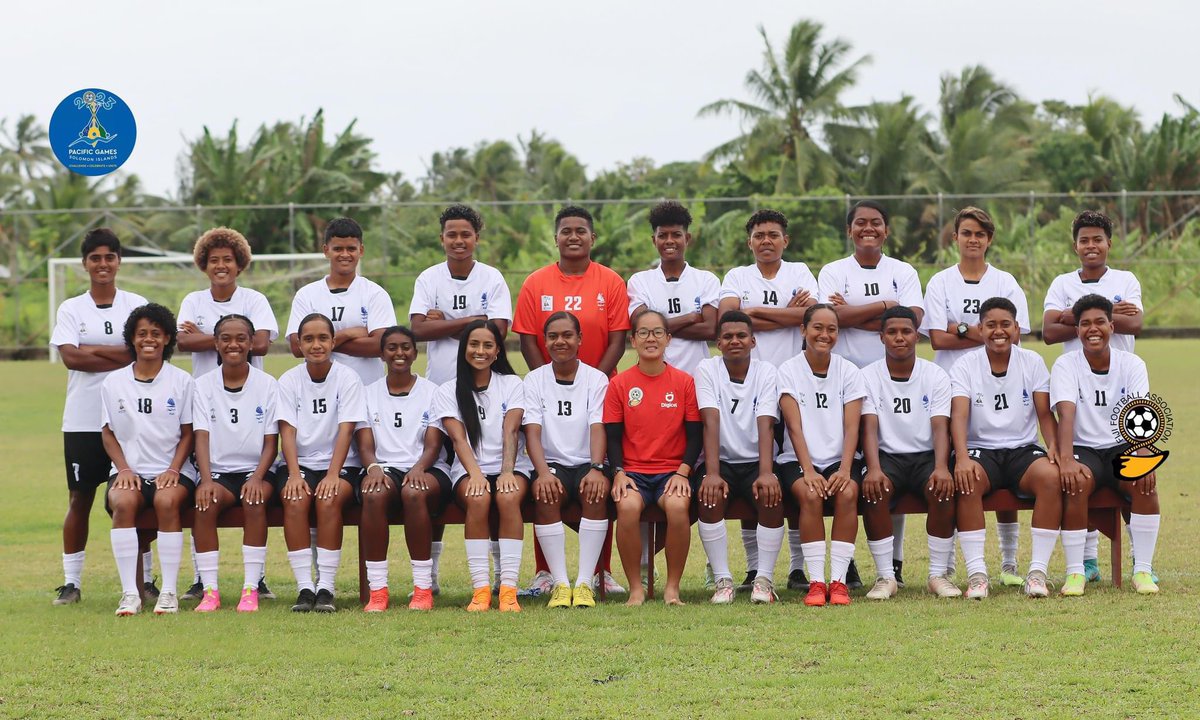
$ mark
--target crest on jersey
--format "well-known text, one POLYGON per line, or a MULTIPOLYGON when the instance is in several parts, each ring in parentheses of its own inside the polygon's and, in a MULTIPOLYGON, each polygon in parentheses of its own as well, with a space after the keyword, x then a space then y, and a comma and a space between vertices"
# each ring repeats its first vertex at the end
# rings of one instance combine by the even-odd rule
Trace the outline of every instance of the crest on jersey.
POLYGON ((923 409, 928 413, 930 410, 930 402, 928 394, 923 394, 921 400, 923 409))
POLYGON ((694 299, 694 304, 695 312, 699 313, 702 309, 702 302, 700 296, 696 296, 694 299))
POLYGON ((364 324, 367 324, 368 320, 368 310, 366 306, 361 306, 360 309, 361 319, 364 324))
POLYGON ((507 403, 506 401, 502 401, 501 406, 501 414, 502 416, 506 414, 507 412, 507 403))
POLYGON ((210 421, 215 422, 216 422, 216 412, 215 408, 211 409, 210 410, 210 421))
POLYGON ((802 391, 796 395, 796 399, 800 407, 806 407, 806 393, 802 391))
POLYGON ((635 407, 641 404, 645 394, 641 388, 635 386, 628 391, 628 401, 629 407, 635 407))
POLYGON ((205 324, 203 315, 197 315, 195 323, 199 328, 203 328, 205 324))
POLYGON ((123 399, 117 399, 118 411, 119 413, 124 414, 126 411, 124 404, 123 399))
POLYGON ((427 410, 422 412, 421 421, 421 428, 423 429, 428 427, 430 423, 430 412, 427 410))
POLYGON ((374 416, 372 421, 374 425, 380 425, 381 423, 380 417, 378 412, 374 412, 374 416))
POLYGON ((974 404, 977 407, 983 407, 984 403, 983 397, 982 393, 977 392, 975 397, 974 404))
POLYGON ((748 302, 749 302, 750 298, 750 292, 747 290, 742 293, 741 299, 743 303, 748 302))
POLYGON ((265 412, 261 406, 256 406, 255 410, 256 420, 260 424, 264 421, 265 417, 265 412))
POLYGON ((1118 293, 1118 294, 1114 295, 1114 303, 1121 302, 1122 300, 1122 295, 1118 293))
POLYGON ((1023 405, 1027 407, 1030 405, 1031 399, 1030 395, 1027 389, 1023 388, 1022 391, 1022 399, 1023 405))
POLYGON ((898 284, 895 278, 893 278, 892 281, 893 290, 898 294, 898 284))
POLYGON ((86 324, 81 321, 79 325, 79 332, 78 330, 79 335, 83 336, 87 334, 86 324))
POLYGON ((598 293, 596 299, 598 309, 606 309, 606 302, 605 297, 603 293, 598 293))
POLYGON ((488 294, 484 291, 481 295, 481 309, 485 311, 488 309, 488 294))
POLYGON ((166 401, 168 415, 174 416, 176 411, 176 403, 173 397, 168 397, 166 401))
POLYGON ((549 295, 541 295, 541 310, 544 312, 549 312, 553 311, 553 297, 549 295))

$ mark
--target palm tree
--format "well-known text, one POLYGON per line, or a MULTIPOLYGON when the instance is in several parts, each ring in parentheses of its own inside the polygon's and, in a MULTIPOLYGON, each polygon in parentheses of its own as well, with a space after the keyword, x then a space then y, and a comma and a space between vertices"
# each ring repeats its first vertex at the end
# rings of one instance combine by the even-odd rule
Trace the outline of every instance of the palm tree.
POLYGON ((37 123, 35 116, 27 114, 19 116, 12 130, 8 128, 7 119, 0 119, 0 172, 7 171, 17 175, 23 175, 26 180, 31 180, 44 174, 47 169, 54 167, 54 157, 50 147, 46 143, 48 136, 45 128, 37 123))
POLYGON ((855 110, 858 123, 832 123, 826 126, 826 135, 829 140, 830 151, 843 173, 841 187, 860 195, 881 195, 902 194, 910 191, 925 160, 924 148, 930 144, 929 116, 917 106, 913 97, 905 95, 897 102, 876 102, 855 110))
POLYGON ((804 19, 793 25, 781 56, 777 53, 762 25, 758 29, 765 46, 762 69, 749 71, 743 83, 754 100, 722 99, 700 108, 698 117, 707 117, 737 112, 745 129, 742 135, 717 147, 707 155, 710 160, 740 159, 753 171, 769 166, 777 168, 776 195, 791 192, 801 193, 818 186, 836 182, 836 168, 829 155, 818 143, 816 135, 824 123, 844 116, 840 96, 857 81, 859 70, 871 61, 868 54, 850 62, 851 44, 840 38, 827 42, 821 42, 822 24, 804 19))

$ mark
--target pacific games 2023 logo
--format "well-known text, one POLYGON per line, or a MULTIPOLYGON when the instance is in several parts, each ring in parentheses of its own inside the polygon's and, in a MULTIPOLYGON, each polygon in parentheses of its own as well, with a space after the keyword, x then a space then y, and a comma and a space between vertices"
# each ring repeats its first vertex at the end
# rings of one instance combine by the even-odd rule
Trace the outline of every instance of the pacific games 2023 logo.
POLYGON ((85 88, 69 95, 60 102, 51 117, 49 129, 50 144, 58 160, 70 171, 87 176, 99 176, 113 172, 128 160, 134 148, 137 132, 135 120, 128 106, 116 95, 110 91, 97 88, 85 88))

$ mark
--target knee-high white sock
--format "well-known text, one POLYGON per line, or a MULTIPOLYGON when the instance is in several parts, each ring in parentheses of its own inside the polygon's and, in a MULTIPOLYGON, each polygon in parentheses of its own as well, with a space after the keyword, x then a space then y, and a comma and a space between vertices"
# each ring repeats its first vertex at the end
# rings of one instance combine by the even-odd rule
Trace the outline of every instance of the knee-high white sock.
POLYGON ((136 569, 138 554, 138 540, 136 528, 115 528, 110 531, 110 541, 122 588, 124 594, 140 592, 136 569))
POLYGON ((1000 550, 1001 552, 1002 566, 1017 566, 1017 560, 1019 537, 1019 523, 997 523, 1000 550))
POLYGON ((759 566, 759 558, 760 548, 758 544, 757 528, 751 529, 741 528, 741 536, 746 558, 747 571, 754 570, 759 566))
POLYGON ((386 558, 381 561, 365 561, 365 567, 370 591, 374 592, 388 587, 388 562, 386 558))
MULTIPOLYGON (((523 540, 511 538, 499 538, 500 558, 500 581, 502 586, 507 585, 511 587, 517 587, 523 547, 523 540)), ((565 562, 565 547, 562 552, 562 561, 564 565, 562 576, 566 579, 565 562)))
MULTIPOLYGON (((1036 571, 1047 572, 1048 563, 1060 534, 1059 530, 1031 527, 1031 559, 1029 567, 1030 572, 1036 571)), ((1080 567, 1082 567, 1082 559, 1080 559, 1080 567)))
POLYGON ((163 576, 161 589, 163 593, 177 593, 178 575, 182 559, 183 547, 183 532, 165 532, 159 531, 158 536, 159 559, 163 576))
POLYGON ((1061 530, 1060 535, 1063 548, 1067 574, 1082 574, 1084 570, 1084 552, 1087 530, 1061 530))
POLYGON ((643 569, 649 566, 650 558, 650 524, 644 522, 639 524, 642 546, 642 552, 640 561, 640 565, 643 569))
POLYGON ((430 573, 431 577, 430 583, 439 576, 440 558, 442 554, 444 546, 443 541, 433 541, 431 544, 431 560, 432 564, 430 573))
POLYGON ((534 525, 535 536, 540 545, 548 567, 553 577, 554 585, 569 584, 569 580, 566 562, 565 535, 564 527, 561 521, 549 524, 534 525))
POLYGON ((715 581, 723 578, 733 579, 729 568, 727 528, 724 521, 713 523, 698 522, 698 533, 712 569, 715 581))
POLYGON ((894 579, 895 575, 893 564, 893 551, 895 542, 893 537, 889 537, 878 540, 868 540, 868 547, 876 566, 877 576, 881 578, 894 579))
POLYGON ((263 576, 265 566, 266 546, 255 546, 243 545, 242 550, 244 570, 244 576, 243 589, 255 589, 263 576))
POLYGON ((72 584, 77 588, 81 588, 81 575, 84 564, 86 554, 86 550, 69 554, 63 553, 64 585, 72 584))
POLYGON ((198 560, 194 537, 194 533, 189 535, 190 553, 194 575, 194 582, 204 583, 203 578, 198 560))
POLYGON ((314 591, 313 573, 311 552, 308 548, 289 552, 287 554, 289 564, 292 569, 296 582, 298 591, 308 590, 314 591))
POLYGON ((846 574, 850 563, 854 556, 854 544, 841 541, 830 541, 830 580, 833 582, 845 582, 846 574))
MULTIPOLYGON (((946 577, 953 578, 956 574, 956 564, 957 556, 953 544, 948 557, 946 577)), ((952 535, 952 539, 958 541, 958 532, 956 529, 952 535)))
POLYGON ((149 549, 142 553, 143 569, 143 583, 152 583, 154 579, 153 570, 153 551, 149 549))
POLYGON ((500 583, 501 567, 501 547, 499 542, 495 540, 491 540, 489 545, 492 564, 492 571, 496 583, 500 583))
POLYGON ((979 573, 987 574, 984 552, 986 533, 984 529, 972 531, 958 531, 958 537, 968 575, 979 573))
POLYGON ((928 535, 929 566, 929 578, 942 577, 946 575, 949 560, 954 550, 954 536, 944 538, 928 535))
POLYGON ((1133 569, 1134 573, 1143 572, 1152 573, 1152 564, 1161 522, 1161 515, 1131 514, 1129 528, 1135 561, 1133 569))
MULTIPOLYGON (((775 528, 766 527, 760 524, 756 528, 756 545, 757 565, 748 567, 752 570, 757 570, 756 577, 763 577, 774 582, 774 572, 784 539, 786 531, 785 525, 775 528)), ((802 552, 798 554, 803 558, 802 552)))
POLYGON ((608 528, 608 521, 581 518, 579 526, 579 566, 577 578, 575 584, 577 586, 589 583, 602 551, 608 528))
POLYGON ((340 564, 341 549, 329 549, 317 547, 317 565, 319 576, 317 583, 317 590, 326 590, 333 593, 335 589, 335 580, 337 571, 340 564))
POLYGON ((825 582, 825 541, 815 541, 801 544, 801 553, 806 565, 806 573, 810 583, 825 582))
POLYGON ((477 589, 489 586, 489 569, 488 565, 489 549, 489 539, 465 539, 465 545, 466 557, 473 588, 477 589))
POLYGON ((805 560, 800 539, 800 533, 799 529, 792 529, 788 528, 787 536, 789 551, 789 574, 799 569, 803 569, 805 560))
POLYGON ((430 560, 411 560, 411 565, 413 577, 413 583, 415 588, 428 589, 432 589, 434 562, 431 558, 430 560))
POLYGON ((899 562, 904 562, 904 549, 903 549, 905 530, 905 515, 892 515, 893 541, 892 560, 899 562))
POLYGON ((219 551, 211 551, 196 554, 196 566, 200 574, 202 585, 207 589, 218 590, 218 579, 219 551))
POLYGON ((1098 530, 1087 530, 1083 559, 1098 561, 1098 546, 1100 534, 1098 530))

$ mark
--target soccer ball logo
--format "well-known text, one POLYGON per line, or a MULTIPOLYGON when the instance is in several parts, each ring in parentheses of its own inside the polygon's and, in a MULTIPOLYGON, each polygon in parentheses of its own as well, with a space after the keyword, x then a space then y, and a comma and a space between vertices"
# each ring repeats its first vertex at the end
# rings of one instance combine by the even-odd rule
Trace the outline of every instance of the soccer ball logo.
POLYGON ((1158 429, 1159 421, 1157 415, 1152 408, 1144 405, 1132 407, 1124 413, 1123 422, 1125 430, 1132 437, 1140 440, 1152 438, 1158 429))

